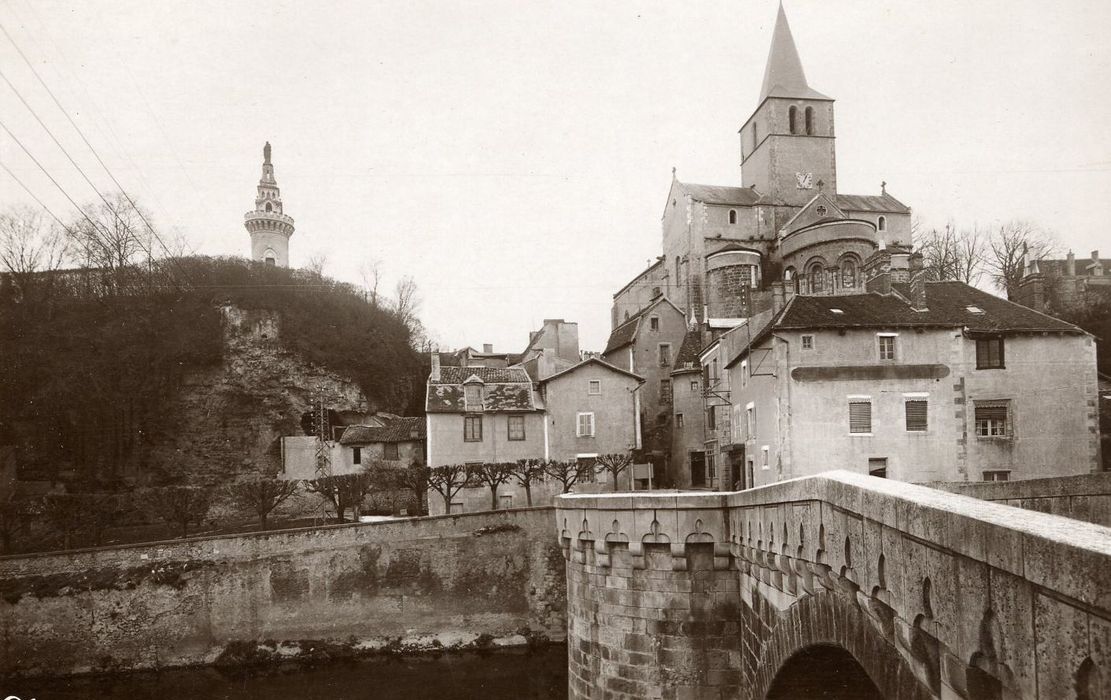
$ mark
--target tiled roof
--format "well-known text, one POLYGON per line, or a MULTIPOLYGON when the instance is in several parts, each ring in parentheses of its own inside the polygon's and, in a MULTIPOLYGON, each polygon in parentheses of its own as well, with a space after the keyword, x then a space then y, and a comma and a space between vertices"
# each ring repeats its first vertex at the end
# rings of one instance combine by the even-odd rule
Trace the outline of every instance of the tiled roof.
POLYGON ((532 380, 522 367, 500 368, 474 367, 441 367, 440 380, 433 380, 430 376, 426 401, 426 411, 433 413, 457 413, 466 411, 463 383, 474 376, 483 382, 483 411, 489 412, 504 411, 531 411, 536 409, 533 399, 532 380))
POLYGON ((749 206, 757 204, 761 200, 761 196, 755 189, 738 187, 706 185, 679 182, 680 187, 695 200, 710 204, 721 204, 726 205, 749 206))
POLYGON ((872 293, 840 296, 795 296, 774 325, 778 328, 866 328, 899 326, 938 327, 965 327, 974 332, 1021 332, 1042 331, 1083 333, 1078 327, 977 289, 960 281, 926 282, 926 311, 916 311, 898 296, 872 293), (968 307, 982 309, 983 313, 971 312, 968 307), (830 311, 839 308, 841 313, 830 311))
POLYGON ((887 193, 878 196, 870 195, 854 195, 838 194, 834 196, 837 206, 844 210, 855 211, 863 211, 885 213, 909 214, 911 209, 887 193))
POLYGON ((650 307, 646 307, 635 314, 626 321, 612 330, 606 346, 603 352, 603 356, 632 343, 635 338, 639 320, 650 307))
POLYGON ((702 346, 702 333, 696 330, 692 330, 687 332, 676 356, 673 373, 692 369, 696 371, 701 371, 699 356, 702 346))
POLYGON ((616 366, 601 359, 596 357, 591 357, 563 370, 548 376, 541 380, 543 384, 571 373, 589 364, 596 364, 618 373, 623 374, 643 382, 644 378, 634 373, 616 366))
POLYGON ((426 436, 425 419, 418 417, 402 417, 393 419, 382 427, 358 425, 348 427, 341 436, 340 443, 344 445, 386 442, 403 442, 419 440, 424 440, 426 436))

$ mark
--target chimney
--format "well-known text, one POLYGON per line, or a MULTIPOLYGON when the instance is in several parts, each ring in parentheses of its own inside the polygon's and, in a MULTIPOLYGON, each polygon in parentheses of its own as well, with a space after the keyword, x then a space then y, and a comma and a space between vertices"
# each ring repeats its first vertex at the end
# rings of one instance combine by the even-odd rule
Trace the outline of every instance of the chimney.
POLYGON ((493 354, 493 345, 488 343, 483 343, 483 354, 493 354))
POLYGON ((439 352, 431 352, 431 366, 430 381, 440 381, 440 357, 439 352))
POLYGON ((1071 277, 1076 277, 1075 254, 1069 249, 1066 259, 1066 276, 1071 277))
POLYGON ((1099 257, 1099 250, 1093 250, 1091 254, 1092 263, 1090 267, 1092 276, 1102 276, 1103 272, 1102 263, 1099 257))
POLYGON ((785 301, 784 283, 777 281, 771 284, 772 298, 772 308, 773 314, 777 313, 784 307, 785 301))

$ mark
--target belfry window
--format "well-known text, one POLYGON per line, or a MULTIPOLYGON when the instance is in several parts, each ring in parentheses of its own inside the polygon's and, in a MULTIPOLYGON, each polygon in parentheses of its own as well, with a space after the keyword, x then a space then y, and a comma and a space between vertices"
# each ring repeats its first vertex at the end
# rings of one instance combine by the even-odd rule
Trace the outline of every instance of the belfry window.
POLYGON ((878 231, 886 231, 886 216, 879 216, 878 221, 878 231))
POLYGON ((797 130, 797 109, 795 106, 791 106, 788 111, 789 133, 791 134, 795 134, 797 130))
POLYGON ((805 127, 807 135, 814 135, 814 130, 813 107, 806 107, 805 112, 805 127))
POLYGON ((729 224, 733 225, 737 223, 737 213, 735 209, 729 210, 728 218, 729 224))
POLYGON ((273 208, 271 203, 267 202, 265 206, 265 211, 268 212, 272 212, 273 208))

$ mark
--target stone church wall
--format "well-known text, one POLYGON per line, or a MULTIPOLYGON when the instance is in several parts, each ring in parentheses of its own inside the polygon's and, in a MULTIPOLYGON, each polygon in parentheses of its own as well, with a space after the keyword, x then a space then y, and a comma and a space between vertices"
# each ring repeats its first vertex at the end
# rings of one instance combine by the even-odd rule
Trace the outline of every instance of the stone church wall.
POLYGON ((565 638, 565 594, 564 558, 552 533, 553 508, 538 508, 206 538, 0 559, 0 675, 48 675, 217 663, 228 665, 274 660, 308 654, 348 655, 373 652, 534 643, 565 638))

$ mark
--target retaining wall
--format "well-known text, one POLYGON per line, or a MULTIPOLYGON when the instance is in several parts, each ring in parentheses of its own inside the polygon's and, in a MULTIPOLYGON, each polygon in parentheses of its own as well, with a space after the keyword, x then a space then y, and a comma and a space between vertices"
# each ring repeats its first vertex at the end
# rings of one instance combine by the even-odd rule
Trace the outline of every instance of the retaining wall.
POLYGON ((1111 527, 1111 472, 1099 472, 1081 475, 1010 481, 988 482, 944 482, 925 484, 933 488, 1031 510, 1053 514, 1111 527))
POLYGON ((553 508, 534 508, 174 541, 151 544, 15 557, 0 557, 0 676, 78 673, 200 664, 257 662, 309 653, 350 654, 381 649, 446 648, 565 639, 565 576, 563 556, 552 534, 553 508))

